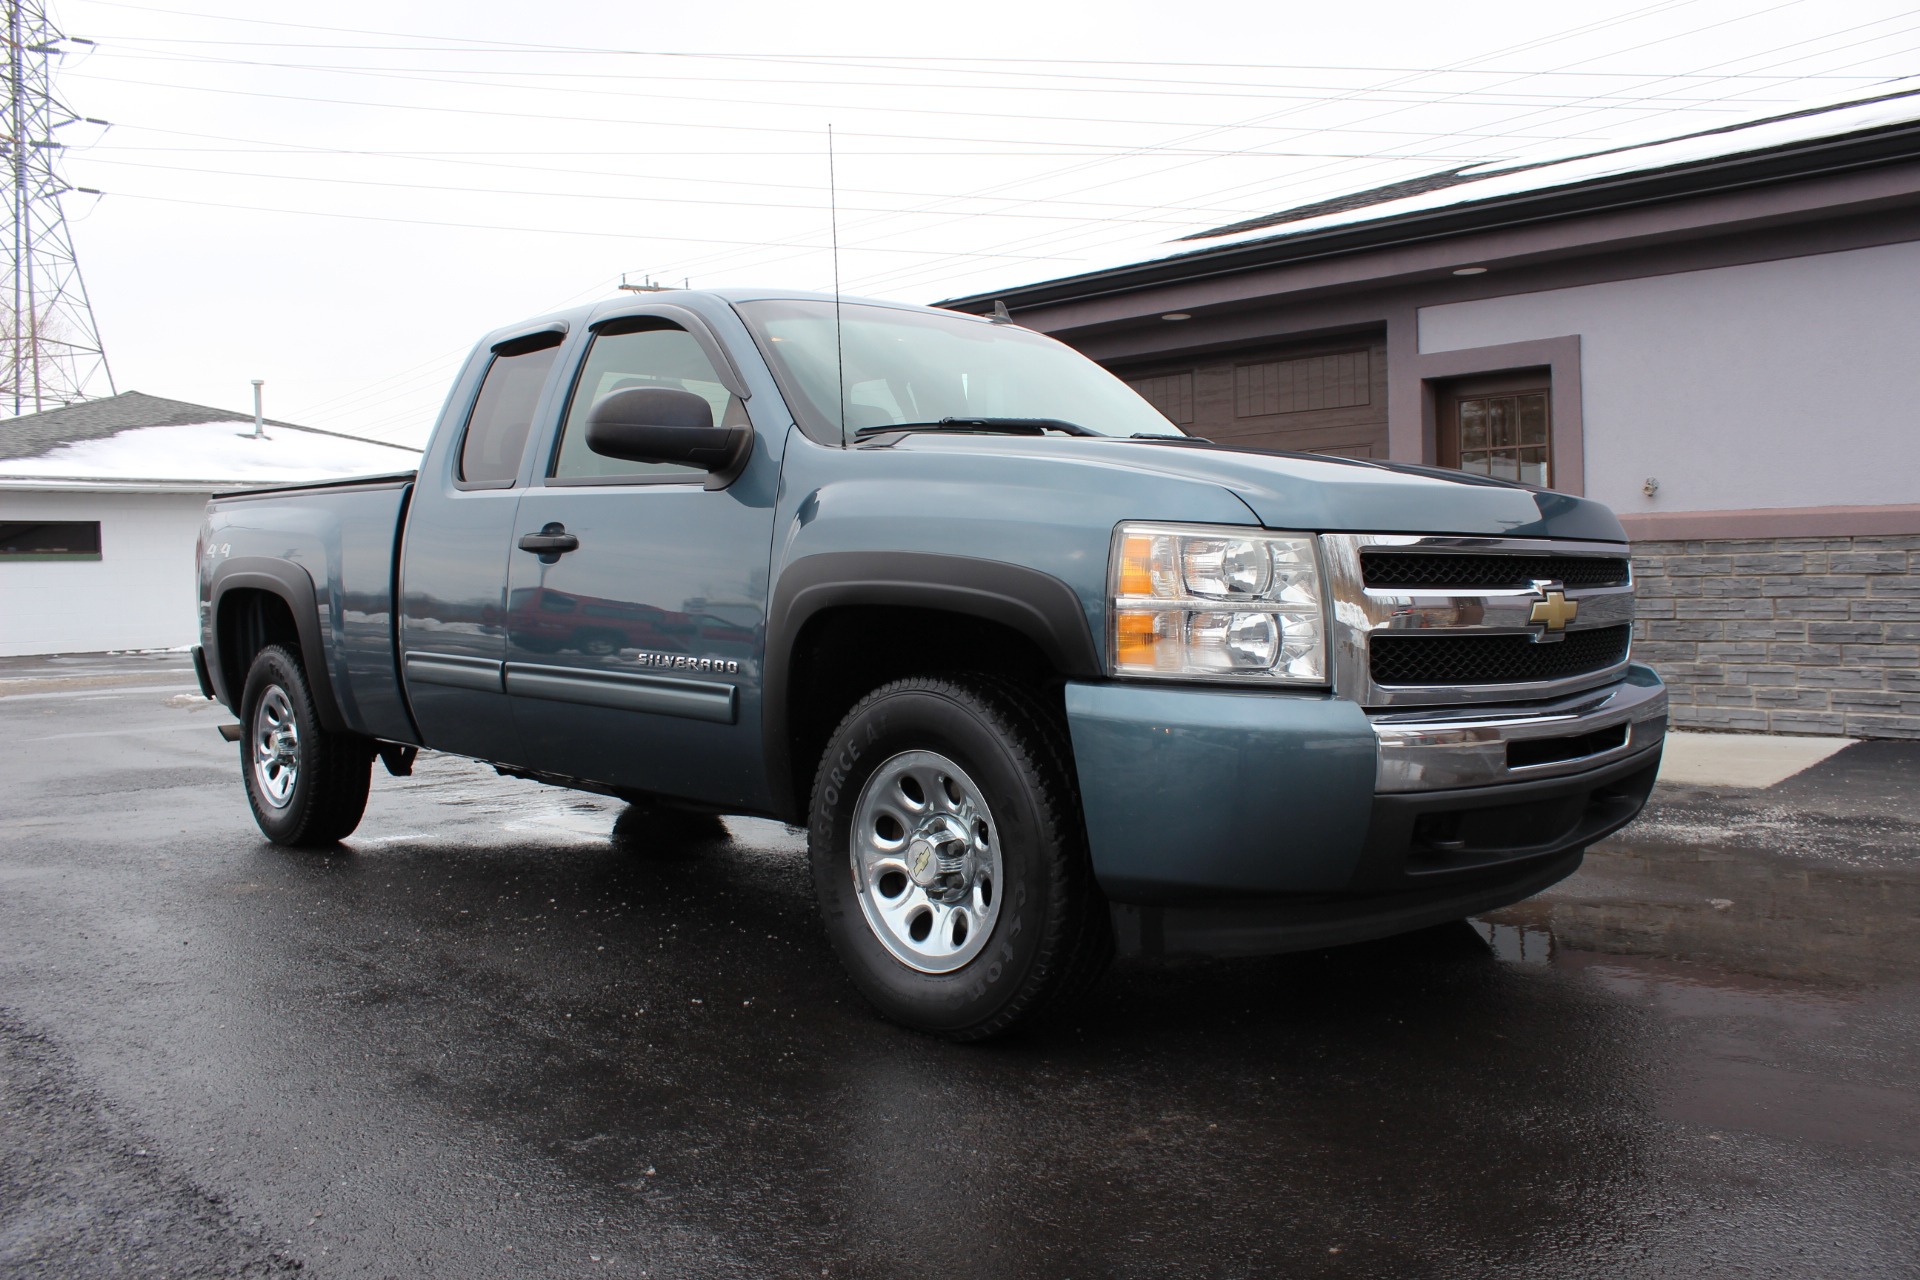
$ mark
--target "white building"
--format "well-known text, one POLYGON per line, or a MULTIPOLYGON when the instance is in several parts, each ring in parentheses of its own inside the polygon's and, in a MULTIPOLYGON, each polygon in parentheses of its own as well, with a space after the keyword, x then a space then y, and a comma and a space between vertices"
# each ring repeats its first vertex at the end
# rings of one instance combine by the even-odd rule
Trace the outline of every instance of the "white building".
POLYGON ((127 391, 118 396, 0 422, 0 656, 178 647, 196 640, 195 546, 206 500, 215 493, 276 484, 411 471, 419 456, 413 449, 270 421, 257 439, 252 416, 127 391))

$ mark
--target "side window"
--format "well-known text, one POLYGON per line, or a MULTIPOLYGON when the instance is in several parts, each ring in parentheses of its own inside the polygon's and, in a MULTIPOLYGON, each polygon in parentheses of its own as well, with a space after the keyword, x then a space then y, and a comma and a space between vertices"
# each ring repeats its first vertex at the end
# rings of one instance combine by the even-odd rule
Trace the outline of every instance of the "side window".
POLYGON ((592 453, 586 442, 586 420, 595 402, 615 391, 636 387, 665 387, 692 391, 709 401, 716 426, 747 424, 744 405, 726 389, 701 347, 687 331, 660 317, 639 317, 601 327, 591 344, 579 376, 549 474, 554 479, 582 482, 602 478, 674 479, 704 477, 702 469, 676 464, 633 462, 592 453))
POLYGON ((467 424, 461 447, 458 474, 463 482, 482 484, 510 484, 517 474, 540 394, 558 351, 560 338, 556 335, 540 335, 548 344, 536 350, 501 351, 490 364, 467 424))

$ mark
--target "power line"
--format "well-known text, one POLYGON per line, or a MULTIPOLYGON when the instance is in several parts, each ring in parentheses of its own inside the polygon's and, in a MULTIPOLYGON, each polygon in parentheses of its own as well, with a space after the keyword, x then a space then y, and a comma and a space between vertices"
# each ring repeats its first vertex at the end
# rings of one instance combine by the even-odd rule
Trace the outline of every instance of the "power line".
MULTIPOLYGON (((591 124, 778 134, 810 134, 818 131, 803 127, 680 120, 636 120, 629 118, 573 115, 377 101, 182 84, 76 72, 71 78, 184 92, 469 117, 474 116, 556 123, 591 124)), ((1268 126, 1255 122, 1210 127, 1201 122, 1088 120, 1083 118, 1045 117, 1007 113, 1007 117, 1120 127, 1204 127, 1211 131, 1252 128, 1279 132, 1316 134, 1341 131, 1337 126, 1311 127, 1268 126)), ((949 135, 849 131, 849 136, 895 141, 967 143, 1017 147, 1089 144, 1012 138, 985 138, 949 135)), ((755 99, 696 99, 659 95, 674 101, 724 101, 730 105, 796 107, 828 111, 831 106, 755 99)), ((1177 153, 1179 149, 1131 143, 1122 148, 1129 152, 1164 150, 1177 153)), ((1480 135, 1462 132, 1462 137, 1495 136, 1510 138, 1515 135, 1480 135)), ((1563 141, 1565 137, 1546 137, 1538 140, 1563 141)), ((935 114, 983 115, 988 113, 942 113, 935 114)), ((842 109, 860 109, 842 104, 842 109)))
MULTIPOLYGON (((1506 47, 1485 57, 1504 56, 1550 45, 1575 35, 1586 34, 1657 13, 1687 6, 1699 0, 1656 0, 1656 2, 1625 14, 1583 24, 1552 35, 1506 47)), ((1185 135, 1175 141, 1188 142, 1231 131, 1234 126, 1224 125, 1185 135)), ((1302 107, 1292 107, 1254 118, 1254 122, 1267 123, 1299 112, 1302 107)), ((1057 177, 1104 166, 1112 161, 1091 161, 1062 171, 1057 177)), ((1157 176, 1163 178, 1167 174, 1192 165, 1190 160, 1160 167, 1157 176)), ((708 255, 707 259, 679 264, 681 270, 691 266, 704 271, 713 260, 714 255, 708 255)), ((1387 83, 1395 85, 1440 72, 1423 73, 1387 83)), ((1390 117, 1405 108, 1398 108, 1367 118, 1374 119, 1390 117)), ((1090 188, 1080 188, 1067 194, 1078 194, 1112 184, 1102 183, 1090 188)), ((866 219, 856 223, 856 227, 873 225, 876 219, 866 219)), ((1463 59, 1458 65, 1469 65, 1484 58, 1463 59)), ((786 254, 781 260, 790 260, 793 254, 786 254)))
MULTIPOLYGON (((407 386, 427 381, 429 373, 444 370, 446 366, 472 349, 472 342, 465 342, 441 355, 351 392, 322 401, 302 412, 311 414, 341 403, 355 403, 363 400, 376 389, 397 382, 407 386)), ((542 309, 540 315, 564 309, 590 297, 611 292, 613 280, 603 277, 594 284, 542 309)), ((412 413, 410 408, 405 415, 397 414, 376 421, 376 425, 385 425, 412 413)), ((375 394, 374 405, 391 403, 397 396, 375 394)), ((339 416, 337 412, 330 410, 322 416, 339 416)), ((446 379, 442 373, 438 382, 443 386, 446 379)))
MULTIPOLYGON (((280 181, 426 191, 573 200, 614 201, 627 204, 692 204, 704 207, 741 207, 768 210, 827 211, 827 204, 781 204, 769 201, 722 200, 711 197, 674 197, 645 194, 624 194, 476 187, 268 173, 175 165, 163 165, 88 157, 87 163, 114 167, 270 181, 280 181)), ((989 216, 1087 223, 1089 215, 997 212, 989 216)), ((1137 219, 1103 215, 1097 220, 1111 222, 1144 223, 1166 226, 1191 226, 1189 219, 1137 219)), ((905 212, 892 209, 854 206, 861 211, 883 213, 905 212)))
MULTIPOLYGON (((860 283, 864 286, 875 284, 900 284, 910 280, 928 279, 932 273, 915 268, 890 271, 875 277, 866 277, 860 283)), ((991 247, 1010 249, 1029 249, 1043 246, 1063 250, 1062 237, 1027 236, 1012 240, 998 242, 991 247)), ((1591 56, 1569 65, 1578 66, 1647 47, 1661 41, 1649 41, 1626 49, 1591 56)), ((1683 35, 1694 35, 1757 15, 1749 13, 1692 29, 1683 35)), ((1368 169, 1382 167, 1376 164, 1362 166, 1356 170, 1350 169, 1342 175, 1346 190, 1366 184, 1352 181, 1368 169)), ((1538 116, 1542 112, 1534 111, 1515 117, 1508 117, 1501 122, 1508 124, 1538 116)), ((1213 199, 1237 193, 1237 189, 1204 193, 1201 199, 1213 199)), ((1369 121, 1383 118, 1397 113, 1401 107, 1363 118, 1369 121)), ((1788 8, 1805 0, 1785 0, 1782 4, 1774 5, 1774 9, 1788 8)), ((1186 167, 1183 161, 1172 168, 1186 167)), ((1660 9, 1678 6, 1655 6, 1660 9)), ((1302 175, 1293 175, 1295 180, 1302 175)))
MULTIPOLYGON (((508 151, 442 152, 360 150, 294 143, 267 144, 259 140, 119 124, 118 129, 212 140, 261 144, 253 147, 148 147, 99 144, 69 149, 89 159, 99 152, 117 152, 293 156, 318 155, 387 159, 445 164, 457 167, 492 168, 587 177, 608 177, 620 180, 821 192, 827 189, 821 184, 775 182, 765 179, 719 178, 681 174, 641 173, 628 170, 599 170, 446 158, 463 155, 589 155, 605 158, 629 155, 655 157, 663 152, 558 152, 554 151, 518 152, 508 151)), ((960 194, 931 197, 929 192, 881 188, 843 188, 852 194, 1014 202, 1021 198, 960 194)), ((1138 202, 1027 201, 1031 203, 1060 203, 1083 207, 1137 210, 1138 202)), ((699 155, 756 155, 795 158, 794 152, 703 152, 699 155)), ((1198 214, 1209 211, 1182 207, 1179 211, 1198 214)), ((1016 153, 973 153, 981 155, 1007 156, 1016 153)), ((898 155, 924 155, 919 152, 903 152, 898 155)), ((1062 153, 1077 156, 1087 153, 1062 153)))
MULTIPOLYGON (((1057 70, 1067 66, 1124 68, 1133 67, 1223 69, 1227 68, 1272 69, 1259 64, 1238 64, 1166 63, 1147 61, 1104 62, 1093 60, 1006 59, 936 59, 920 56, 877 55, 866 60, 886 67, 865 68, 861 63, 793 55, 721 55, 675 54, 639 51, 614 51, 575 49, 558 46, 509 45, 504 42, 470 40, 448 52, 463 54, 534 56, 550 53, 564 53, 570 57, 587 55, 653 59, 684 58, 709 58, 736 64, 751 61, 854 70, 897 71, 904 65, 917 75, 924 67, 928 75, 1018 78, 1048 82, 1031 84, 981 84, 974 92, 1035 92, 1115 93, 1127 90, 1092 86, 1139 84, 1147 80, 1138 76, 1082 76, 1057 70), (937 64, 961 62, 972 64, 961 68, 937 64), (973 70, 973 65, 1000 69, 996 70, 973 70), (1050 67, 1056 70, 1024 70, 1023 68, 1050 67)), ((1043 159, 1059 156, 1082 161, 1047 174, 1043 181, 1055 187, 1069 174, 1099 168, 1124 165, 1131 169, 1135 162, 1155 167, 1162 180, 1171 173, 1206 160, 1253 159, 1258 163, 1271 164, 1276 153, 1248 147, 1232 149, 1207 149, 1193 145, 1181 146, 1183 140, 1190 143, 1217 137, 1230 137, 1237 128, 1257 128, 1270 133, 1283 133, 1308 138, 1327 134, 1352 135, 1374 134, 1397 138, 1421 138, 1413 147, 1427 147, 1417 157, 1437 163, 1455 156, 1443 157, 1434 153, 1439 149, 1459 150, 1459 134, 1449 138, 1437 136, 1435 131, 1379 129, 1373 130, 1348 126, 1276 126, 1273 122, 1305 107, 1295 107, 1283 112, 1263 116, 1254 121, 1200 127, 1200 133, 1158 144, 1134 145, 1076 152, 1068 151, 1066 144, 1009 140, 997 144, 1015 150, 955 152, 943 150, 936 152, 939 157, 962 154, 981 157, 1043 159)), ((1564 100, 1545 94, 1501 93, 1502 86, 1457 89, 1451 94, 1426 93, 1396 84, 1354 86, 1335 102, 1386 103, 1393 108, 1368 119, 1387 119, 1416 108, 1439 103, 1459 102, 1483 109, 1506 109, 1528 104, 1510 100, 1524 97, 1537 104, 1534 115, 1551 115, 1580 110, 1583 104, 1590 104, 1592 112, 1610 113, 1622 94, 1613 87, 1630 73, 1564 70, 1545 73, 1509 73, 1497 69, 1458 66, 1451 68, 1364 69, 1371 71, 1395 70, 1416 81, 1452 76, 1478 84, 1488 77, 1535 75, 1590 77, 1596 93, 1570 96, 1564 100)), ((884 225, 890 221, 949 214, 962 207, 991 201, 1008 206, 1003 212, 1008 216, 1023 216, 1019 210, 1036 207, 1088 206, 1094 201, 1076 201, 1060 196, 1026 196, 998 194, 1032 186, 1033 179, 1024 178, 993 185, 968 194, 927 196, 923 193, 889 192, 884 194, 912 195, 923 202, 921 208, 870 210, 874 217, 862 221, 861 225, 884 225)), ((804 243, 808 237, 803 233, 785 240, 708 241, 679 238, 683 243, 730 246, 725 251, 703 255, 709 259, 728 260, 765 259, 766 255, 817 252, 821 246, 804 243)), ((1724 82, 1747 94, 1766 92, 1782 82, 1812 79, 1804 76, 1765 76, 1751 73, 1718 77, 1700 73, 1684 73, 1678 76, 1661 78, 1667 83, 1686 87, 1674 89, 1665 100, 1657 94, 1643 100, 1656 103, 1675 98, 1680 93, 1693 93, 1697 84, 1724 82)), ((1288 158, 1321 161, 1318 170, 1345 169, 1352 173, 1351 164, 1405 164, 1408 159, 1400 154, 1407 148, 1382 146, 1381 150, 1355 154, 1309 153, 1288 158)), ((1104 242, 1114 239, 1114 224, 1124 219, 1095 217, 1084 220, 1087 225, 1078 232, 1029 237, 1025 240, 1061 244, 1104 242)), ((1588 33, 1676 8, 1677 4, 1654 4, 1627 14, 1575 28, 1573 33, 1563 33, 1514 46, 1515 51, 1546 46, 1580 33, 1588 33)), ((435 76, 416 77, 426 83, 473 88, 490 87, 466 76, 493 75, 496 82, 507 77, 536 77, 546 73, 509 68, 486 72, 450 68, 435 76)), ((259 94, 250 96, 399 110, 419 110, 415 104, 354 102, 327 98, 300 98, 284 94, 259 94)), ((1171 210, 1199 212, 1191 207, 1200 202, 1190 191, 1180 202, 1184 209, 1176 209, 1170 203, 1124 205, 1116 200, 1111 207, 1127 209, 1137 216, 1171 210)), ((228 17, 224 15, 198 15, 221 21, 251 23, 273 27, 315 31, 354 31, 350 28, 319 27, 311 24, 228 17)), ((359 220, 401 222, 414 220, 390 218, 369 218, 308 210, 239 205, 216 206, 260 211, 351 218, 359 220)), ((270 174, 264 175, 242 175, 229 173, 225 176, 257 176, 271 180, 330 181, 344 184, 423 187, 427 184, 373 183, 341 178, 324 180, 307 175, 270 174)), ((569 173, 578 171, 537 166, 509 166, 498 163, 498 157, 515 154, 535 154, 546 156, 565 154, 556 152, 516 153, 489 150, 480 154, 494 158, 486 167, 521 167, 535 171, 569 173)), ((292 65, 298 69, 350 74, 385 75, 394 79, 405 78, 388 69, 368 68, 336 68, 292 65)), ((931 158, 935 153, 924 147, 918 150, 848 153, 850 159, 890 157, 904 155, 931 158)), ((871 136, 875 138, 889 137, 908 142, 926 142, 963 145, 974 140, 904 134, 871 136)), ((425 222, 421 224, 471 227, 475 229, 571 234, 552 228, 518 227, 477 227, 473 224, 425 222)), ((882 273, 877 279, 930 275, 933 269, 917 265, 897 272, 882 273)), ((525 113, 485 112, 494 117, 511 116, 526 119, 582 119, 593 123, 593 117, 542 117, 525 113)), ((769 127, 731 126, 742 131, 756 131, 770 134, 786 132, 813 134, 813 130, 785 130, 769 127)), ((240 59, 185 59, 197 64, 260 65, 240 59)), ((113 7, 182 16, 175 11, 134 4, 118 4, 113 7)), ((621 97, 657 96, 666 101, 693 101, 688 95, 607 94, 621 97)), ((502 191, 497 188, 467 188, 483 194, 531 195, 537 193, 502 191)), ((1105 182, 1078 188, 1072 194, 1081 194, 1112 186, 1114 182, 1105 182)), ((1273 184, 1271 178, 1257 184, 1249 183, 1229 190, 1265 189, 1273 184)), ((437 163, 482 163, 446 159, 454 153, 439 153, 430 157, 437 163)), ((710 76, 675 77, 671 79, 738 83, 710 76)), ((364 35, 404 39, 429 39, 425 37, 404 37, 385 32, 357 32, 364 35)), ((874 85, 871 80, 835 87, 861 91, 874 85)), ((1520 56, 1511 49, 1488 54, 1481 59, 1520 56)), ((1557 137, 1527 137, 1528 141, 1572 141, 1564 135, 1557 137)), ((421 158, 421 153, 383 153, 390 158, 421 158)), ((606 124, 630 127, 643 122, 606 119, 606 124)), ((1864 78, 1828 74, 1824 78, 1835 81, 1864 78)), ((604 176, 643 180, 645 175, 609 174, 604 176)), ((758 152, 750 154, 792 156, 793 152, 758 152)), ((991 115, 985 112, 957 112, 948 114, 975 116, 991 115)), ((805 210, 813 206, 790 203, 782 207, 805 210)), ((806 189, 797 184, 777 184, 782 189, 806 189)), ((266 42, 236 42, 232 44, 260 47, 266 42)), ((544 85, 501 86, 505 87, 547 89, 544 85)), ((954 257, 962 255, 929 252, 926 256, 954 257)), ((1749 97, 1740 107, 1757 105, 1758 100, 1749 97)), ((1191 83, 1205 85, 1205 81, 1168 81, 1169 84, 1191 83)), ((202 86, 161 85, 178 89, 194 89, 202 86)), ((1714 102, 1730 99, 1702 99, 1711 110, 1714 102)), ((1617 50, 1602 57, 1617 57, 1628 51, 1617 50)), ((690 154, 703 155, 716 154, 708 148, 690 154)), ((747 100, 731 98, 724 100, 747 105, 747 100)), ((809 103, 800 105, 829 109, 823 104, 809 103)), ((1074 123, 1084 123, 1074 117, 1058 117, 1074 123)), ((405 46, 413 53, 434 52, 405 46)), ((918 83, 917 88, 947 87, 918 83)), ((1241 97, 1208 92, 1205 96, 1241 97)), ((384 154, 339 151, 338 154, 384 154)), ((147 81, 123 81, 123 83, 152 84, 147 81)), ((221 42, 178 42, 209 45, 221 42)), ((356 393, 347 399, 356 401, 363 393, 356 393)), ((1497 137, 1509 138, 1515 135, 1510 131, 1497 137)), ((586 154, 604 155, 609 153, 597 150, 586 154)), ((102 159, 100 163, 129 163, 102 159)), ((783 81, 779 82, 805 84, 809 81, 783 81)), ((1021 119, 1034 118, 1028 113, 1022 113, 1021 119)), ((327 149, 300 148, 302 152, 327 149)), ((409 386, 402 375, 393 375, 409 386)), ((460 116, 477 113, 456 111, 460 116)), ((620 236, 635 239, 648 238, 640 236, 620 236)), ((177 203, 205 203, 178 200, 177 203)), ((677 277, 682 268, 672 271, 677 277)), ((152 166, 178 168, 186 166, 152 166)))
MULTIPOLYGON (((886 272, 880 275, 867 277, 860 282, 864 285, 878 284, 898 284, 908 280, 936 278, 933 274, 916 268, 903 268, 899 270, 886 272)), ((1070 247, 1062 244, 1058 237, 1028 236, 1015 240, 998 242, 994 247, 999 248, 1034 248, 1045 246, 1060 249, 1066 249, 1070 247)), ((1782 46, 1776 49, 1754 54, 1750 54, 1729 61, 1734 62, 1747 61, 1757 57, 1763 57, 1787 48, 1801 47, 1798 45, 1782 46)), ((1225 189, 1206 193, 1202 198, 1212 198, 1234 194, 1235 189, 1225 189)), ((1878 19, 1872 23, 1861 24, 1861 28, 1851 28, 1846 30, 1856 30, 1869 26, 1879 25, 1885 22, 1895 20, 1895 18, 1878 19)), ((1641 143, 1634 145, 1650 145, 1654 142, 1672 140, 1671 138, 1648 139, 1641 143)), ((1846 31, 1835 33, 1828 33, 1828 38, 1835 35, 1846 34, 1846 31)), ((1556 159, 1575 159, 1579 156, 1567 156, 1556 159)), ((1352 189, 1351 183, 1341 189, 1352 189)), ((1858 43, 1865 43, 1856 41, 1856 45, 1842 47, 1856 47, 1858 43)), ((1904 17, 1909 15, 1896 15, 1896 17, 1904 17)), ((1343 176, 1351 177, 1351 173, 1343 176)), ((1787 7, 1783 5, 1775 7, 1787 7)), ((1277 231, 1273 234, 1281 234, 1277 231)), ((1786 65, 1783 63, 1775 65, 1786 65)), ((1691 135, 1680 135, 1683 137, 1691 135)), ((1095 232, 1090 234, 1099 234, 1095 232)))
MULTIPOLYGON (((129 3, 124 0, 90 0, 99 6, 152 13, 172 18, 189 18, 435 43, 451 52, 516 54, 531 53, 594 56, 644 56, 692 59, 748 59, 771 61, 811 61, 819 55, 706 51, 626 50, 536 43, 396 32, 194 12, 129 3)), ((1441 68, 1370 65, 1289 64, 1111 59, 1024 58, 936 55, 858 55, 864 61, 880 63, 953 63, 1027 66, 1118 66, 1198 68, 1230 70, 1334 70, 1411 75, 1472 74, 1500 76, 1577 75, 1614 77, 1641 73, 1611 72, 1577 72, 1564 69, 1521 71, 1453 65, 1441 68)), ((1576 27, 1552 36, 1511 46, 1505 51, 1523 51, 1556 43, 1618 22, 1615 18, 1576 27)), ((237 41, 225 42, 192 38, 141 37, 150 42, 253 45, 270 42, 237 41)), ((301 42, 284 42, 285 47, 358 48, 366 46, 316 46, 301 42)), ((1673 73, 1666 78, 1715 78, 1702 73, 1673 73)), ((419 43, 392 47, 403 50, 419 50, 419 43)))
MULTIPOLYGON (((100 193, 115 198, 200 207, 433 227, 596 238, 762 247, 771 242, 663 235, 629 232, 610 232, 561 228, 472 223, 242 204, 231 202, 195 200, 122 191, 100 193)), ((949 250, 868 247, 865 251, 923 256, 978 257, 1003 260, 1058 261, 1063 259, 1042 255, 975 254, 949 250)), ((821 249, 826 246, 802 246, 821 249)))
MULTIPOLYGON (((846 103, 810 103, 734 97, 725 98, 578 88, 578 80, 608 79, 632 82, 632 73, 585 73, 577 71, 349 66, 205 56, 128 53, 103 44, 96 56, 111 59, 304 71, 426 83, 603 96, 711 103, 846 108, 846 103), (565 79, 565 86, 502 82, 498 77, 565 79)), ((1300 84, 1243 85, 1258 92, 1230 93, 1164 87, 1198 82, 1131 77, 1115 78, 1118 88, 1099 88, 1088 85, 943 84, 920 81, 880 81, 711 76, 666 76, 648 74, 648 83, 789 85, 854 89, 957 89, 972 93, 1061 93, 1134 97, 1140 86, 1151 86, 1156 98, 1185 96, 1236 99, 1280 99, 1323 102, 1327 93, 1340 93, 1348 101, 1375 101, 1375 93, 1404 95, 1380 100, 1422 106, 1432 101, 1429 95, 1406 97, 1407 90, 1353 90, 1352 86, 1300 84)), ((1720 99, 1659 98, 1657 107, 1646 106, 1654 98, 1629 98, 1614 102, 1615 95, 1561 95, 1629 110, 1719 109, 1720 99)), ((1093 118, 919 108, 889 102, 883 109, 890 113, 953 115, 1092 123, 1093 118)), ((1553 95, 1468 89, 1448 92, 1448 98, 1478 99, 1498 97, 1498 105, 1552 105, 1553 95), (1514 98, 1532 98, 1534 102, 1513 102, 1514 98)), ((1100 116, 1098 123, 1159 126, 1182 125, 1188 122, 1125 120, 1100 116)), ((860 69, 862 63, 823 61, 806 65, 860 69)), ((735 58, 749 63, 765 59, 735 58)))

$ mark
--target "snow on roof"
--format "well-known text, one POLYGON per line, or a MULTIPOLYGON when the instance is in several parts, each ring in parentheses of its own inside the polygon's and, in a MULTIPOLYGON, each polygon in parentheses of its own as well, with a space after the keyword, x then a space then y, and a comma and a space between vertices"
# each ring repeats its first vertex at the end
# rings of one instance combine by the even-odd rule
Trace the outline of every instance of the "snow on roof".
MULTIPOLYGON (((1395 218, 1608 179, 1634 173, 1653 172, 1920 121, 1920 76, 1878 85, 1871 97, 1862 98, 1858 89, 1823 100, 1811 101, 1788 113, 1775 112, 1696 133, 1637 142, 1600 151, 1520 164, 1486 164, 1405 180, 1374 189, 1319 200, 1210 231, 1191 233, 1170 244, 1162 237, 1110 245, 1063 279, 1172 261, 1235 246, 1274 242, 1328 229, 1391 221, 1395 218)), ((1054 282, 1049 279, 983 290, 947 302, 966 304, 1054 282)))
MULTIPOLYGON (((1525 166, 1484 165, 1459 171, 1466 182, 1313 217, 1284 222, 1281 236, 1559 187, 1637 172, 1647 172, 1920 120, 1920 78, 1868 100, 1812 109, 1689 135, 1525 166)), ((1206 247, 1248 243, 1276 236, 1273 225, 1231 235, 1204 237, 1206 247)))
POLYGON ((0 459, 0 481, 21 480, 49 483, 143 482, 181 485, 202 484, 216 488, 287 483, 386 474, 415 469, 419 454, 410 448, 284 426, 268 427, 264 438, 252 439, 252 423, 229 420, 141 427, 122 430, 113 435, 62 444, 35 457, 0 459))

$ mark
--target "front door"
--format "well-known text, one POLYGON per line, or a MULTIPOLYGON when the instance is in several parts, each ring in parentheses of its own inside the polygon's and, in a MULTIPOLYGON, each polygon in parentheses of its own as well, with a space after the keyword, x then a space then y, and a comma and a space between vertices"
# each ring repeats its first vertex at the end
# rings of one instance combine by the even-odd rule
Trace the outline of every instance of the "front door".
POLYGON ((506 683, 527 756, 545 770, 633 792, 661 792, 726 807, 759 808, 766 802, 759 738, 761 674, 776 463, 760 440, 745 471, 726 489, 707 490, 704 470, 603 458, 585 447, 586 418, 595 401, 618 389, 651 386, 687 389, 708 399, 716 426, 749 423, 745 404, 689 327, 698 321, 649 315, 624 317, 596 328, 544 467, 520 500, 509 576, 506 683))

